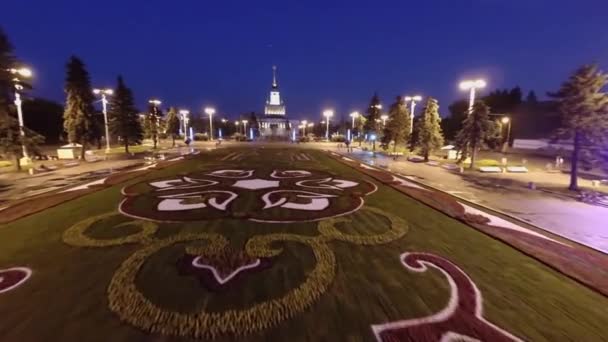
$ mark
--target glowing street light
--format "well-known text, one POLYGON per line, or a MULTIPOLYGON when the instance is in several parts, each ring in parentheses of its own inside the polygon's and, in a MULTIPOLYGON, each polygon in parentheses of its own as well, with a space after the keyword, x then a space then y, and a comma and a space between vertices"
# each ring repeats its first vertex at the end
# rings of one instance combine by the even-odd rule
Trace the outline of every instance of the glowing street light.
POLYGON ((104 116, 105 135, 106 145, 106 153, 110 153, 110 146, 109 125, 107 113, 107 106, 108 102, 107 97, 113 95, 113 90, 109 88, 102 89, 94 88, 93 93, 101 96, 102 108, 102 112, 104 116))
POLYGON ((509 145, 511 128, 511 121, 509 117, 507 116, 506 116, 501 119, 501 123, 507 125, 507 133, 505 142, 503 144, 502 151, 503 153, 506 152, 508 145, 509 145))
POLYGON ((382 115, 380 116, 382 117, 380 117, 383 123, 383 126, 387 125, 386 124, 386 120, 388 119, 388 115, 384 114, 382 115))
POLYGON ((246 138, 247 135, 247 126, 248 122, 249 121, 245 120, 240 121, 242 122, 244 126, 244 130, 243 131, 246 138))
POLYGON ((476 79, 478 80, 466 80, 461 82, 459 86, 461 90, 466 91, 464 90, 469 90, 470 92, 469 110, 469 114, 472 113, 475 100, 476 89, 478 89, 485 88, 487 84, 485 80, 481 79, 476 79))
POLYGON ((335 113, 331 110, 326 110, 323 112, 323 116, 326 117, 326 139, 329 139, 329 125, 330 119, 334 114, 335 113))
POLYGON ((359 116, 360 115, 359 112, 355 111, 351 113, 350 116, 352 119, 352 128, 354 131, 355 125, 355 121, 359 116))
POLYGON ((303 136, 307 135, 306 134, 306 129, 308 122, 307 120, 303 120, 302 123, 301 127, 303 128, 303 136))
POLYGON ((212 117, 214 113, 215 115, 215 109, 211 107, 206 107, 204 110, 205 113, 209 115, 210 131, 210 140, 213 140, 213 132, 212 117))
MULTIPOLYGON (((25 136, 24 127, 24 122, 23 118, 22 105, 21 94, 18 92, 24 88, 20 83, 19 76, 26 78, 32 77, 32 73, 31 69, 27 68, 20 68, 18 69, 12 68, 7 70, 15 76, 13 80, 15 89, 15 98, 14 103, 17 107, 19 127, 20 131, 20 135, 23 137, 25 136)), ((24 143, 22 141, 22 152, 23 156, 20 161, 21 164, 29 164, 31 161, 27 152, 27 149, 24 143)))
POLYGON ((184 127, 184 136, 186 140, 187 138, 187 131, 189 119, 189 114, 190 114, 189 110, 182 109, 178 111, 181 116, 184 127))
POLYGON ((405 96, 404 100, 407 102, 409 101, 411 103, 410 116, 410 121, 411 119, 410 126, 410 134, 412 134, 413 130, 414 115, 415 111, 416 102, 421 101, 422 97, 420 95, 416 95, 414 96, 405 96))

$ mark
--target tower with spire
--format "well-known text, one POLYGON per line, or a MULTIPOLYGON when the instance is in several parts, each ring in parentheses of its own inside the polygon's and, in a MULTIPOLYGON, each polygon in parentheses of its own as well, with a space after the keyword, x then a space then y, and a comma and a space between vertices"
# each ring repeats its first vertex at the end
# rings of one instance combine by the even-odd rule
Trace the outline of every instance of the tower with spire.
POLYGON ((277 67, 273 65, 272 70, 272 88, 271 88, 268 100, 266 101, 265 112, 265 116, 286 116, 286 108, 281 98, 279 89, 276 75, 277 67))
POLYGON ((297 120, 292 121, 288 120, 286 113, 286 108, 285 104, 281 98, 277 77, 277 67, 272 65, 272 83, 268 98, 267 98, 264 110, 264 117, 258 120, 259 134, 261 138, 275 140, 273 139, 284 140, 290 139, 290 134, 293 126, 297 126, 297 120))

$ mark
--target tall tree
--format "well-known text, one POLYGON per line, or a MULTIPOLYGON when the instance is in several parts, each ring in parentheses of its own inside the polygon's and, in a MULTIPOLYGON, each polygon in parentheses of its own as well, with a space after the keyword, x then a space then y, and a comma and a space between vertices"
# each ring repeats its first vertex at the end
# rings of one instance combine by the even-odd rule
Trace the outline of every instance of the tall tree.
POLYGON ((132 92, 124 83, 122 76, 118 76, 116 91, 110 102, 110 128, 113 133, 121 138, 125 149, 125 153, 129 153, 129 144, 140 144, 143 137, 143 132, 138 112, 135 106, 132 92))
POLYGON ((441 121, 441 125, 444 135, 445 139, 451 141, 455 140, 457 133, 462 129, 462 125, 468 114, 468 109, 469 105, 468 100, 458 100, 449 105, 448 108, 450 114, 448 117, 441 121))
POLYGON ((411 130, 411 116, 405 101, 401 96, 397 96, 395 102, 389 107, 389 118, 385 125, 382 140, 383 145, 387 148, 391 141, 394 141, 393 151, 396 151, 397 145, 407 143, 411 130))
POLYGON ((484 143, 488 143, 497 138, 497 123, 493 121, 489 118, 490 111, 489 107, 481 100, 477 100, 474 105, 472 113, 464 120, 462 129, 458 133, 456 139, 457 146, 462 152, 461 160, 464 160, 468 155, 470 150, 471 161, 470 168, 474 168, 475 161, 478 149, 481 148, 484 143))
POLYGON ((28 114, 24 116, 25 126, 43 135, 48 143, 55 143, 60 142, 63 134, 63 114, 64 110, 63 105, 54 101, 41 98, 33 98, 23 100, 23 112, 28 114))
POLYGON ((160 120, 162 116, 162 112, 158 106, 154 104, 149 104, 148 112, 145 116, 143 123, 144 134, 145 138, 152 139, 153 143, 153 148, 155 149, 157 148, 159 133, 160 124, 160 120))
POLYGON ((605 144, 608 140, 608 95, 602 91, 608 81, 608 75, 599 70, 595 64, 581 66, 563 83, 558 91, 548 95, 556 99, 562 119, 562 127, 557 131, 559 137, 573 139, 573 150, 571 158, 571 173, 569 189, 574 191, 579 190, 578 183, 578 174, 579 162, 588 167, 594 164, 593 150, 605 144))
POLYGON ((67 95, 64 113, 64 128, 70 143, 78 143, 82 144, 81 157, 84 161, 85 152, 88 144, 94 140, 97 133, 94 115, 95 112, 93 104, 94 100, 89 74, 83 62, 77 56, 72 56, 67 63, 67 74, 65 87, 65 91, 67 95))
POLYGON ((170 107, 166 117, 166 134, 170 136, 172 140, 172 147, 175 147, 175 138, 179 136, 180 126, 180 121, 175 108, 174 107, 170 107))
POLYGON ((421 152, 424 157, 425 161, 429 161, 429 155, 434 151, 442 147, 444 141, 440 123, 442 122, 439 113, 439 107, 436 99, 429 97, 420 120, 417 143, 417 147, 419 147, 421 152))
POLYGON ((529 104, 534 104, 538 103, 538 100, 535 92, 533 91, 535 90, 530 90, 526 98, 525 102, 529 104))
POLYGON ((375 93, 370 101, 370 103, 366 111, 364 130, 365 130, 366 134, 372 135, 373 134, 378 135, 381 130, 381 121, 380 119, 382 107, 377 93, 375 93))
POLYGON ((7 157, 11 156, 14 157, 16 169, 21 170, 20 159, 23 155, 22 146, 25 146, 28 151, 33 154, 37 153, 37 146, 44 141, 43 137, 26 127, 23 127, 24 135, 21 135, 21 131, 18 120, 15 116, 15 109, 12 103, 12 98, 15 88, 15 84, 14 77, 9 70, 18 67, 17 60, 13 53, 13 47, 3 30, 0 27, 0 153, 7 157))

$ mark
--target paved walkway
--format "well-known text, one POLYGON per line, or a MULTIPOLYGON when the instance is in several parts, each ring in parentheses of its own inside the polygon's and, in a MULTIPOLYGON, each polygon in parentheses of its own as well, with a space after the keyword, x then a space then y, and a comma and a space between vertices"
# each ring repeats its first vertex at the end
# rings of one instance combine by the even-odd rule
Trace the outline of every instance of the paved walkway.
MULTIPOLYGON (((507 213, 556 234, 583 244, 608 254, 608 208, 586 204, 572 199, 552 195, 539 191, 530 190, 521 185, 530 180, 544 180, 547 174, 543 172, 532 172, 528 174, 494 174, 490 176, 482 175, 461 174, 449 171, 440 167, 429 166, 423 163, 413 163, 405 160, 395 161, 388 157, 379 155, 373 159, 372 153, 355 149, 351 156, 367 163, 388 167, 391 171, 413 177, 419 182, 442 190, 451 194, 488 207, 507 213)), ((345 149, 335 150, 345 154, 345 149)))

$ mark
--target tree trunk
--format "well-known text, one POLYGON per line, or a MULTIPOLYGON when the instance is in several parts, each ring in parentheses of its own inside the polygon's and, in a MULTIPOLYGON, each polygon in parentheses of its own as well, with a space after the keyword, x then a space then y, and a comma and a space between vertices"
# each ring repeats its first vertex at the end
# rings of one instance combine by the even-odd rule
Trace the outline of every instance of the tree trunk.
POLYGON ((172 147, 175 147, 175 135, 173 134, 171 135, 172 139, 172 147))
POLYGON ((569 190, 574 191, 579 191, 578 182, 578 165, 580 153, 580 144, 581 136, 579 132, 576 132, 573 143, 573 150, 571 160, 571 164, 570 181, 569 190))
POLYGON ((427 162, 429 161, 429 153, 430 155, 429 151, 424 151, 424 161, 427 162))
POLYGON ((129 152, 129 148, 128 139, 125 138, 124 141, 125 153, 128 154, 129 152))
POLYGON ((474 169, 474 167, 476 156, 476 152, 477 154, 476 148, 477 144, 475 143, 471 145, 471 163, 469 168, 472 169, 474 169))
POLYGON ((16 169, 17 171, 21 171, 22 169, 21 167, 19 154, 15 154, 15 163, 16 169))
POLYGON ((86 144, 86 140, 84 138, 81 143, 82 146, 81 151, 81 160, 84 161, 85 161, 86 144))
POLYGON ((155 135, 153 135, 153 149, 156 149, 157 147, 157 136, 155 135))

